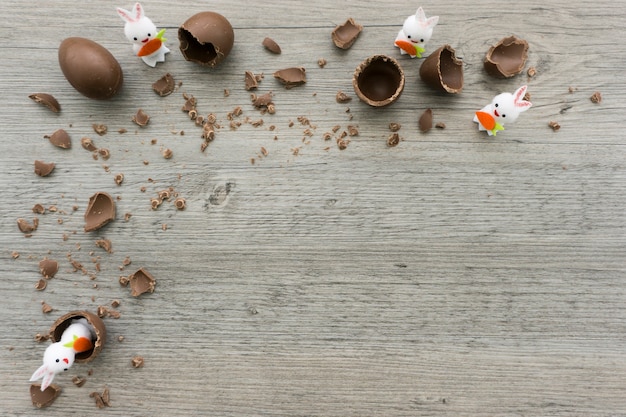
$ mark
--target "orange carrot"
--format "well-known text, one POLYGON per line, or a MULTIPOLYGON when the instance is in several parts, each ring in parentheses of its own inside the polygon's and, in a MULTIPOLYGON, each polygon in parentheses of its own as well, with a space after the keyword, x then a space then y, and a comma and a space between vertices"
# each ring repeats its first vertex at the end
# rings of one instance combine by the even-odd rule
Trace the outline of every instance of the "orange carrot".
POLYGON ((396 40, 394 44, 403 50, 410 55, 416 55, 416 49, 414 45, 410 42, 402 40, 396 40))
POLYGON ((492 116, 488 113, 480 111, 479 110, 476 114, 478 120, 483 127, 487 130, 493 130, 496 126, 496 122, 493 116, 492 116))
POLYGON ((92 341, 85 337, 79 337, 74 340, 73 345, 73 349, 77 352, 83 352, 87 351, 93 347, 92 341))
POLYGON ((158 38, 153 38, 144 45, 143 44, 142 48, 138 51, 137 56, 141 57, 150 55, 155 52, 160 48, 162 44, 162 40, 158 38))

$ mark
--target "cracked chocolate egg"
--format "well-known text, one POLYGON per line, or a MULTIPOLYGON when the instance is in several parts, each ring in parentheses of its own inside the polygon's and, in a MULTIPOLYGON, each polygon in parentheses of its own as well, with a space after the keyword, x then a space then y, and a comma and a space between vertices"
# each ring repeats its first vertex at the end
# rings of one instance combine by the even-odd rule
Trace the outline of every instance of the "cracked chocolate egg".
POLYGON ((462 91, 464 81, 463 72, 463 64, 461 60, 456 57, 456 52, 451 46, 446 44, 435 51, 425 59, 420 68, 420 76, 423 81, 434 89, 450 93, 458 93, 462 91))
POLYGON ((75 360, 76 363, 84 363, 92 361, 101 352, 106 340, 106 328, 103 321, 96 314, 86 311, 72 311, 62 316, 55 321, 51 328, 49 333, 50 339, 53 343, 60 341, 63 333, 75 320, 85 319, 95 333, 95 337, 92 348, 84 352, 76 353, 75 360))
POLYGON ((100 44, 88 39, 77 37, 71 37, 62 41, 58 51, 58 58, 61 69, 68 82, 81 94, 92 99, 103 100, 112 98, 121 89, 123 82, 123 74, 120 64, 110 52, 100 44))
POLYGON ((373 55, 368 58, 359 65, 356 69, 353 76, 353 87, 359 99, 368 104, 375 107, 382 107, 390 104, 396 101, 403 91, 405 80, 404 73, 398 62, 394 58, 384 55, 373 55))
POLYGON ((184 22, 178 29, 178 35, 181 53, 186 60, 198 63, 205 66, 214 67, 220 63, 229 55, 234 43, 234 31, 229 21, 223 16, 217 13, 208 11, 195 14, 184 22))
POLYGON ((514 36, 510 36, 502 39, 490 48, 486 55, 484 63, 485 69, 489 75, 499 78, 509 78, 523 71, 528 55, 529 46, 527 41, 514 36))

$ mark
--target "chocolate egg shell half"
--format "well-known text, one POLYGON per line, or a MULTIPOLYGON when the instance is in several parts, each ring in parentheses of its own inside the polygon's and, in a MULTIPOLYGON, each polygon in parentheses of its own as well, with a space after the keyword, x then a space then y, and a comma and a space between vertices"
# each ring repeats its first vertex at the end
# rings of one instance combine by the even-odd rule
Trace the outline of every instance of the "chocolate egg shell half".
POLYGON ((97 230, 115 219, 116 211, 116 205, 114 199, 107 192, 98 192, 90 197, 87 209, 84 215, 85 223, 84 230, 87 232, 97 230))
POLYGON ((460 93, 463 87, 463 65, 462 61, 456 58, 455 50, 451 46, 446 44, 435 51, 425 59, 420 68, 420 76, 423 81, 434 89, 450 93, 460 93))
POLYGON ((214 67, 224 60, 229 55, 234 43, 234 31, 229 21, 223 16, 217 13, 208 11, 197 13, 184 22, 178 30, 179 46, 183 57, 188 61, 196 62, 205 66, 214 67))
POLYGON ((72 37, 64 40, 59 47, 58 54, 59 64, 64 75, 70 84, 79 92, 88 98, 100 100, 109 99, 118 93, 123 83, 123 73, 119 63, 107 49, 92 40, 78 37, 72 37))
POLYGON ((54 343, 60 341, 63 333, 73 322, 75 320, 84 318, 93 328, 96 334, 96 338, 93 342, 93 346, 90 350, 76 354, 75 358, 75 362, 80 363, 90 362, 101 352, 106 340, 106 328, 103 321, 96 314, 86 311, 74 311, 66 314, 57 319, 51 328, 49 333, 51 341, 54 343))
POLYGON ((518 38, 514 36, 510 36, 502 39, 490 48, 485 57, 484 66, 487 73, 492 76, 499 78, 509 78, 523 71, 528 55, 529 46, 527 41, 518 38))
POLYGON ((364 102, 375 107, 382 107, 390 104, 396 101, 403 91, 405 80, 404 73, 398 62, 394 58, 384 55, 373 55, 364 60, 356 69, 353 76, 353 87, 358 97, 364 102))

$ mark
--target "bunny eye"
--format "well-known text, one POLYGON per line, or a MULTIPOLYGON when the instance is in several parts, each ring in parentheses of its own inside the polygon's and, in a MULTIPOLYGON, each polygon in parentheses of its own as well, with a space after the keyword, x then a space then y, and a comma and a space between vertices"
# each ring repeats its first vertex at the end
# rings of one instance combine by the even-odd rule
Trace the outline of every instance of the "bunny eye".
POLYGON ((149 33, 146 35, 149 37, 152 35, 149 33))
POLYGON ((68 368, 64 368, 64 371, 68 371, 68 368))
POLYGON ((497 103, 496 102, 495 107, 498 107, 500 105, 497 103))
POLYGON ((409 35, 406 36, 408 37, 406 38, 411 39, 411 36, 409 35))
POLYGON ((132 38, 136 41, 138 40, 137 37, 132 38))
POLYGON ((55 361, 55 362, 59 363, 60 361, 61 360, 57 358, 55 361))
POLYGON ((502 117, 504 118, 507 116, 504 114, 502 114, 502 117))
POLYGON ((423 37, 421 40, 420 38, 420 42, 424 42, 424 41, 423 37))

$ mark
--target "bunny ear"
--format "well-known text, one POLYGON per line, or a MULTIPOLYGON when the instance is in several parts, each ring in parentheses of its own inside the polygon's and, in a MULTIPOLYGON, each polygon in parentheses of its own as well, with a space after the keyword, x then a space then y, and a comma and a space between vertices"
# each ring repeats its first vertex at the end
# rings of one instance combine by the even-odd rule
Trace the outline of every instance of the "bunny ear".
POLYGON ((137 2, 134 7, 135 13, 135 20, 139 20, 140 18, 144 16, 144 12, 142 7, 141 4, 137 2))
POLYGON ((55 373, 53 372, 49 372, 44 375, 41 386, 41 391, 43 392, 52 382, 55 376, 55 373))
POLYGON ((136 19, 134 19, 131 12, 129 11, 118 7, 117 9, 116 7, 117 12, 124 21, 128 22, 132 22, 136 19))
POLYGON ((417 10, 415 15, 417 19, 417 21, 422 23, 426 23, 426 16, 424 11, 422 7, 420 6, 417 10))
POLYGON ((515 91, 514 96, 514 103, 516 107, 521 108, 523 109, 521 110, 526 110, 532 106, 532 103, 523 99, 526 93, 527 88, 526 84, 515 91))
POLYGON ((38 380, 42 378, 45 374, 47 371, 47 367, 44 363, 44 365, 42 365, 34 372, 29 381, 29 382, 33 382, 38 380))
POLYGON ((428 18, 426 21, 426 26, 431 28, 437 25, 439 18, 439 16, 435 16, 428 18))

